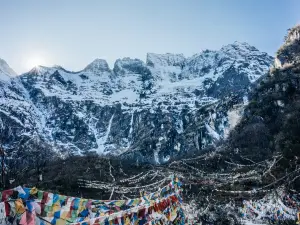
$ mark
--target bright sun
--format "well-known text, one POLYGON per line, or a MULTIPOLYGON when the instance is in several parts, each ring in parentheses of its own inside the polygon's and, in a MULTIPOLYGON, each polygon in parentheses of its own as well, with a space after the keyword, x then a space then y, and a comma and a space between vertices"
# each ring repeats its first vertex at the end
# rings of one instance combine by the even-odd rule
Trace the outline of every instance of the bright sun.
POLYGON ((43 58, 39 57, 31 57, 27 59, 26 64, 27 69, 31 69, 37 66, 41 65, 45 65, 45 60, 44 62, 43 58))

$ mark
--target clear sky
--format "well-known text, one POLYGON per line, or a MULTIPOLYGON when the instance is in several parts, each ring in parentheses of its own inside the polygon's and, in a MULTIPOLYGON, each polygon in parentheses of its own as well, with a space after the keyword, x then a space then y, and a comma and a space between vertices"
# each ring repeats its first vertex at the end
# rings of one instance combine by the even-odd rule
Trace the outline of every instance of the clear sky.
POLYGON ((165 53, 182 53, 186 56, 190 56, 204 49, 218 49, 224 45, 238 41, 245 41, 261 50, 273 55, 282 42, 288 28, 300 22, 300 0, 51 0, 47 1, 35 0, 0 0, 0 57, 7 61, 17 73, 25 72, 38 63, 49 65, 57 64, 74 71, 82 69, 96 58, 104 58, 112 66, 115 60, 126 56, 146 60, 146 52, 165 53))

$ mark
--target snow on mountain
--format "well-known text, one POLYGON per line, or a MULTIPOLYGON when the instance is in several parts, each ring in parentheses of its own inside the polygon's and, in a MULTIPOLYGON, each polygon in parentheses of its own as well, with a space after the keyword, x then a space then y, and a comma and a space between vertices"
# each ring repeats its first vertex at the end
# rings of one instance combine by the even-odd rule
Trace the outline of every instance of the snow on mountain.
POLYGON ((92 72, 98 74, 96 73, 103 72, 109 72, 111 71, 106 60, 100 59, 95 59, 94 61, 87 66, 85 67, 84 71, 87 71, 92 72))
POLYGON ((247 74, 249 81, 252 82, 256 81, 261 75, 262 72, 268 70, 271 61, 273 61, 272 57, 268 56, 267 53, 263 53, 258 50, 254 47, 246 43, 234 42, 233 44, 227 45, 223 47, 218 51, 214 51, 206 50, 187 59, 187 66, 183 73, 186 77, 190 77, 191 75, 198 76, 202 76, 209 73, 211 74, 211 79, 215 80, 220 77, 223 73, 231 67, 237 69, 241 73, 247 74))
POLYGON ((2 81, 6 81, 10 80, 10 78, 17 76, 16 72, 12 69, 9 66, 4 60, 0 58, 0 80, 2 81))
POLYGON ((4 105, 9 102, 0 118, 3 122, 2 132, 9 128, 7 121, 13 118, 17 121, 23 121, 15 127, 19 135, 7 140, 7 145, 13 146, 15 142, 11 141, 30 136, 35 131, 59 152, 69 152, 77 154, 84 154, 92 152, 103 154, 116 154, 122 157, 159 163, 163 163, 175 157, 179 157, 190 151, 200 151, 206 146, 226 136, 228 129, 232 129, 242 112, 243 100, 247 94, 250 84, 266 73, 273 60, 270 56, 245 43, 236 43, 222 47, 219 51, 211 51, 207 50, 186 59, 182 54, 160 54, 148 53, 146 63, 138 59, 123 58, 116 61, 114 66, 111 70, 106 61, 101 59, 96 59, 82 70, 77 72, 68 71, 61 67, 37 67, 19 77, 10 79, 17 86, 7 85, 6 95, 2 94, 1 101, 4 105))
POLYGON ((186 59, 185 58, 183 54, 170 54, 172 53, 162 54, 148 53, 146 62, 148 66, 153 67, 165 67, 169 66, 180 67, 184 67, 186 59))

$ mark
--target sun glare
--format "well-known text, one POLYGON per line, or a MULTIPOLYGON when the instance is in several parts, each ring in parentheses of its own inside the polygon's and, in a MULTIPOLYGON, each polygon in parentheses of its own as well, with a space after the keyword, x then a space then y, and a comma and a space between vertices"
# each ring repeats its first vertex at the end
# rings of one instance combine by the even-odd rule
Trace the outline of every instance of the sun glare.
POLYGON ((28 58, 26 62, 26 65, 27 69, 31 69, 37 66, 44 65, 45 65, 45 61, 40 57, 30 57, 32 58, 28 58))

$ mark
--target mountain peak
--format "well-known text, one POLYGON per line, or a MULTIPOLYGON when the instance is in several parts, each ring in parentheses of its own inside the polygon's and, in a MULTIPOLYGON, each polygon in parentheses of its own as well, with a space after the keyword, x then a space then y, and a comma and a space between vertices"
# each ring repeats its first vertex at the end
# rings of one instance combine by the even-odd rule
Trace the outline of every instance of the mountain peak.
POLYGON ((98 73, 96 72, 101 72, 110 71, 109 65, 108 64, 106 60, 97 58, 98 59, 96 59, 85 67, 84 71, 94 72, 98 73))
POLYGON ((41 75, 47 73, 52 73, 56 70, 63 70, 65 69, 60 66, 54 65, 56 66, 50 67, 39 65, 34 67, 28 72, 24 74, 28 74, 41 75))
POLYGON ((253 51, 258 52, 259 50, 253 46, 246 42, 242 42, 236 41, 231 44, 226 45, 221 48, 221 51, 226 51, 224 52, 231 51, 239 51, 237 52, 253 51))
POLYGON ((38 75, 42 73, 44 71, 48 69, 48 68, 41 66, 34 66, 32 69, 25 73, 26 74, 33 74, 38 75))
POLYGON ((234 41, 233 45, 244 46, 252 46, 250 44, 246 42, 234 41))
POLYGON ((183 54, 174 54, 170 53, 162 54, 151 53, 147 53, 147 57, 146 64, 149 66, 153 67, 168 66, 178 66, 183 67, 185 64, 186 59, 183 54))
POLYGON ((17 76, 17 73, 10 67, 9 66, 6 61, 0 58, 0 80, 2 80, 6 81, 13 77, 17 76))
POLYGON ((141 60, 136 58, 135 59, 127 57, 121 59, 117 59, 114 65, 114 69, 113 70, 116 74, 123 75, 127 73, 139 73, 143 71, 146 67, 145 63, 141 60))

